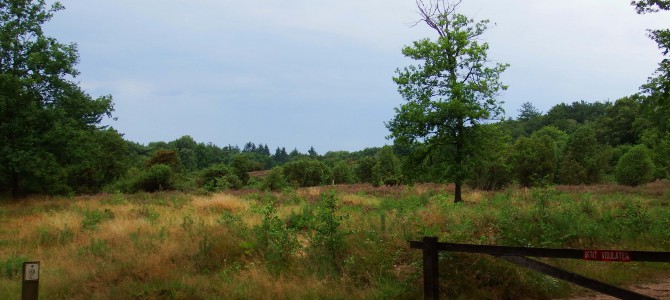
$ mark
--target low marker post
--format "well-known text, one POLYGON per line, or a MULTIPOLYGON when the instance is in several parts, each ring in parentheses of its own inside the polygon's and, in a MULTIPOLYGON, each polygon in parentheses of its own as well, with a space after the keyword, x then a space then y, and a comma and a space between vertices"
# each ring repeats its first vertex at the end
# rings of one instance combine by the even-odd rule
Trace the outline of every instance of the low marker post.
POLYGON ((22 300, 38 300, 39 280, 40 262, 36 262, 24 262, 23 265, 22 288, 22 300))

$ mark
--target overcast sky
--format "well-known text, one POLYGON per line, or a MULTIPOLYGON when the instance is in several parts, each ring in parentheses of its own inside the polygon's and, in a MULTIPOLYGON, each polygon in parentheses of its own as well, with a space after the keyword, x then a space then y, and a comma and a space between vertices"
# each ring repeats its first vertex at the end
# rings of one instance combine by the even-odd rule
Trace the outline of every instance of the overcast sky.
MULTIPOLYGON (((419 20, 414 0, 278 0, 270 1, 190 0, 60 0, 67 9, 57 13, 46 27, 47 33, 61 41, 78 43, 80 57, 78 82, 93 97, 110 94, 114 97, 116 121, 106 121, 131 140, 145 144, 152 141, 170 141, 189 134, 198 142, 211 142, 220 146, 231 144, 242 146, 249 141, 266 144, 273 150, 279 146, 304 152, 312 145, 321 154, 333 150, 355 151, 368 147, 391 144, 384 123, 393 118, 394 108, 403 102, 392 80, 396 69, 413 63, 401 55, 401 48, 415 40, 436 35, 424 25, 409 26, 419 20)), ((491 25, 483 39, 490 44, 489 58, 493 61, 511 64, 501 80, 510 87, 500 98, 508 116, 516 117, 522 102, 530 102, 543 112, 560 102, 587 101, 611 101, 635 93, 653 72, 662 57, 655 44, 646 35, 646 28, 670 28, 670 15, 666 13, 637 15, 627 0, 464 0, 459 11, 477 20, 490 19, 491 25)))

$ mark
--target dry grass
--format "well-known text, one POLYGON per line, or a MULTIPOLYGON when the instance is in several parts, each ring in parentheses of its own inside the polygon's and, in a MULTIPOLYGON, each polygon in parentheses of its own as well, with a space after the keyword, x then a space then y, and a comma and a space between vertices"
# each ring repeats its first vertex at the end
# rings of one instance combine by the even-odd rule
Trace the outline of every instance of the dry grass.
POLYGON ((199 210, 207 210, 219 213, 225 211, 234 213, 238 212, 245 211, 250 207, 250 203, 238 197, 231 195, 223 193, 219 193, 209 196, 202 196, 194 197, 192 201, 192 205, 199 210))
MULTIPOLYGON (((246 236, 239 236, 238 228, 222 226, 222 215, 238 216, 248 228, 262 223, 262 196, 247 197, 243 192, 213 194, 209 196, 190 196, 180 205, 173 204, 169 194, 124 196, 126 201, 111 201, 119 195, 102 195, 69 199, 40 197, 17 203, 0 203, 0 262, 16 257, 42 261, 41 293, 50 299, 207 299, 240 298, 244 299, 413 298, 420 293, 417 271, 420 252, 408 248, 406 240, 417 239, 424 231, 457 241, 496 243, 500 237, 495 225, 504 206, 530 211, 537 208, 536 190, 512 189, 495 193, 469 190, 464 191, 465 204, 452 205, 452 187, 441 185, 418 185, 414 187, 373 187, 369 185, 339 185, 301 189, 286 194, 276 193, 278 217, 283 220, 302 213, 321 199, 321 193, 336 189, 338 205, 347 216, 342 222, 343 229, 349 233, 346 237, 347 248, 339 261, 341 276, 327 276, 316 274, 311 265, 306 232, 300 232, 298 237, 303 247, 293 258, 281 274, 270 272, 261 250, 251 245, 253 231, 245 231, 246 236), (83 228, 86 211, 110 211, 114 218, 102 220, 95 228, 83 228)), ((638 203, 652 209, 667 201, 668 182, 659 182, 636 188, 603 185, 587 187, 555 187, 561 194, 547 204, 553 211, 591 210, 594 216, 601 216, 624 208, 627 202, 638 203)), ((629 269, 599 265, 589 266, 590 270, 582 273, 596 276, 609 275, 616 283, 630 282, 629 269)), ((21 281, 0 274, 0 299, 16 298, 21 281)), ((530 281, 529 286, 547 285, 534 277, 516 274, 530 281)), ((642 273, 647 279, 664 270, 653 269, 642 273)), ((565 263, 567 268, 580 269, 577 265, 565 263)), ((468 282, 478 283, 474 274, 468 282)))

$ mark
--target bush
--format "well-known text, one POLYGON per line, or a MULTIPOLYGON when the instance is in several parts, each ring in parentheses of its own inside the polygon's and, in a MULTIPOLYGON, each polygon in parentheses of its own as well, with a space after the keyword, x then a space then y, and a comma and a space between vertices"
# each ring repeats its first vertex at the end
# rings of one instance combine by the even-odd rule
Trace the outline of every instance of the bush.
POLYGON ((341 223, 345 216, 336 215, 336 201, 334 191, 321 194, 321 202, 318 207, 316 212, 316 216, 312 223, 313 232, 310 238, 310 245, 309 252, 311 257, 322 264, 321 267, 329 266, 329 269, 336 268, 338 259, 344 248, 344 237, 346 233, 340 228, 341 223))
POLYGON ((553 182, 557 166, 556 161, 556 144, 547 136, 528 138, 524 137, 518 138, 513 147, 512 164, 516 180, 522 185, 526 187, 536 186, 553 182))
POLYGON ((288 186, 288 184, 283 173, 284 172, 283 168, 279 167, 274 167, 264 179, 261 186, 265 190, 271 190, 273 191, 280 190, 288 186))
POLYGON ((13 279, 21 277, 22 272, 22 268, 23 262, 28 261, 28 258, 24 256, 8 256, 5 261, 0 261, 0 276, 9 279, 13 279))
POLYGON ((355 182, 355 176, 353 168, 349 164, 348 162, 344 161, 339 161, 333 166, 332 171, 333 175, 333 179, 336 184, 351 184, 355 182))
POLYGON ((369 157, 364 157, 358 160, 355 165, 355 172, 357 177, 360 182, 365 183, 373 183, 373 169, 377 162, 375 157, 371 157, 367 156, 369 157))
POLYGON ((621 157, 616 167, 615 176, 617 182, 624 185, 635 186, 649 182, 654 179, 654 175, 655 167, 653 163, 648 149, 643 145, 638 145, 633 147, 621 157))
POLYGON ((164 190, 169 190, 173 189, 172 176, 172 170, 170 166, 163 164, 155 164, 150 167, 139 175, 134 185, 134 191, 141 190, 148 192, 152 192, 164 190))
POLYGON ((108 209, 102 211, 98 209, 93 210, 89 210, 85 211, 84 215, 84 219, 82 221, 82 228, 89 230, 96 229, 99 224, 106 220, 114 219, 114 215, 112 211, 108 209))
POLYGON ((182 172, 183 168, 181 161, 176 151, 160 149, 155 151, 150 159, 146 162, 146 166, 148 170, 155 165, 165 165, 169 167, 176 172, 182 172))
POLYGON ((295 230, 287 227, 285 223, 277 216, 275 205, 275 199, 269 198, 263 209, 262 224, 254 228, 258 246, 262 252, 270 272, 277 273, 281 272, 288 264, 293 255, 300 247, 295 230))
POLYGON ((376 163, 372 169, 372 182, 374 186, 378 186, 382 184, 393 185, 397 185, 402 177, 401 168, 401 163, 399 159, 393 151, 393 148, 389 146, 385 146, 376 154, 376 163))
POLYGON ((295 161, 291 161, 283 166, 284 174, 285 177, 288 182, 296 186, 303 187, 318 186, 327 182, 330 176, 330 172, 327 166, 315 159, 302 159, 295 161))
POLYGON ((210 192, 229 189, 240 189, 243 185, 243 181, 236 175, 236 171, 232 168, 222 163, 211 166, 204 170, 200 175, 197 183, 198 187, 201 187, 210 192))

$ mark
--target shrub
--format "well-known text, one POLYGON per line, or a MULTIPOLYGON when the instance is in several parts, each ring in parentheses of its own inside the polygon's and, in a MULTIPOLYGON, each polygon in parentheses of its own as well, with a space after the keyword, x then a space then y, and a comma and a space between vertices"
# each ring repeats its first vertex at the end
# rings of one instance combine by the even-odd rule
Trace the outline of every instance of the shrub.
POLYGON ((229 189, 240 189, 243 185, 242 180, 236 175, 236 171, 232 168, 222 163, 211 166, 202 171, 197 182, 198 187, 201 187, 210 192, 229 189))
POLYGON ((276 213, 275 203, 274 199, 270 199, 263 209, 263 213, 262 224, 254 228, 258 241, 258 245, 263 254, 269 270, 274 273, 279 273, 283 268, 287 266, 292 256, 298 249, 300 245, 297 239, 297 236, 294 229, 288 228, 284 222, 280 220, 276 213))
POLYGON ((602 173, 606 169, 611 153, 606 147, 598 144, 597 138, 594 129, 588 126, 580 127, 570 136, 566 145, 565 155, 562 159, 559 176, 560 182, 564 184, 591 184, 600 182, 602 173))
POLYGON ((134 185, 135 191, 140 190, 148 192, 152 192, 164 190, 169 190, 173 189, 172 176, 173 172, 170 166, 163 164, 155 164, 150 167, 139 175, 134 185))
POLYGON ((518 138, 513 147, 512 164, 516 179, 525 187, 535 186, 553 182, 557 166, 556 161, 556 144, 547 136, 528 138, 524 137, 518 138))
POLYGON ((28 261, 28 258, 24 256, 8 256, 5 261, 0 261, 0 275, 5 278, 14 279, 20 277, 22 272, 22 268, 23 262, 28 261))
POLYGON ((310 238, 310 254, 313 259, 333 268, 337 265, 338 258, 344 248, 344 238, 345 232, 340 229, 340 225, 344 217, 336 215, 336 201, 334 191, 321 194, 321 202, 316 212, 316 216, 312 222, 313 232, 310 238))
POLYGON ((360 182, 367 183, 373 183, 373 169, 377 162, 375 157, 371 157, 367 156, 369 157, 364 157, 358 160, 355 165, 355 172, 357 177, 360 182))
POLYGON ((389 146, 385 146, 377 153, 376 158, 376 163, 372 169, 372 181, 373 185, 378 186, 382 184, 386 184, 389 182, 396 183, 400 181, 401 175, 401 163, 398 157, 393 153, 393 148, 389 146))
POLYGON ((512 167, 509 162, 512 151, 511 136, 504 130, 502 130, 500 125, 490 125, 479 127, 474 133, 481 137, 475 147, 473 153, 479 162, 472 166, 471 176, 465 183, 472 188, 484 190, 496 190, 501 189, 511 182, 512 174, 512 167))
POLYGON ((155 165, 165 165, 171 168, 174 172, 179 172, 183 169, 181 161, 176 151, 159 149, 155 151, 150 159, 146 163, 146 167, 149 169, 155 165))
POLYGON ((98 209, 93 210, 87 210, 84 215, 84 219, 82 221, 82 228, 90 230, 97 229, 97 225, 101 223, 106 220, 113 219, 114 215, 112 211, 108 209, 102 211, 98 209))
POLYGON ((638 145, 633 147, 626 153, 622 156, 616 166, 615 175, 617 182, 624 185, 635 186, 649 182, 653 180, 655 168, 648 150, 644 145, 638 145))
POLYGON ((284 165, 283 168, 285 177, 288 182, 296 186, 302 187, 317 186, 326 183, 330 175, 329 169, 320 161, 313 159, 299 159, 301 160, 292 161, 284 165))
POLYGON ((283 168, 279 167, 274 167, 264 179, 260 187, 265 190, 271 190, 273 191, 280 190, 288 186, 288 184, 283 173, 283 168))
POLYGON ((336 184, 351 184, 355 182, 355 175, 353 169, 348 162, 344 161, 339 161, 333 166, 332 171, 333 175, 333 179, 336 184))

